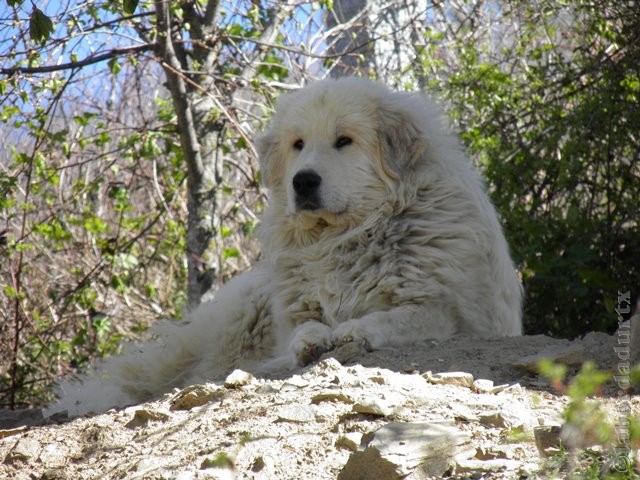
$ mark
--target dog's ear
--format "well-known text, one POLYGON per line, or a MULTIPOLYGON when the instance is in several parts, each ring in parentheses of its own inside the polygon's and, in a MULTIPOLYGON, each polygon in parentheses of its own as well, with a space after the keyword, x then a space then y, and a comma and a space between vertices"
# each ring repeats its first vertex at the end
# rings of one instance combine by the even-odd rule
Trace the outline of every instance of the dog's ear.
POLYGON ((283 168, 279 146, 274 134, 269 128, 264 134, 257 139, 255 144, 259 159, 262 184, 268 188, 272 189, 277 183, 283 168))
POLYGON ((378 136, 383 168, 387 174, 393 178, 400 178, 410 173, 413 169, 422 159, 427 147, 423 132, 420 127, 421 123, 417 109, 425 102, 419 94, 395 93, 387 98, 378 107, 378 136))

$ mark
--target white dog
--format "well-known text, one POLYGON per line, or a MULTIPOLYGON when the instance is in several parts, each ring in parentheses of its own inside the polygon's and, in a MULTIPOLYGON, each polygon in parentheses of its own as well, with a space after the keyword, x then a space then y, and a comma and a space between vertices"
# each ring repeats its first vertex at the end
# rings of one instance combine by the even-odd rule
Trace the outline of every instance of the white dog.
POLYGON ((134 403, 187 384, 219 378, 236 366, 262 373, 307 364, 323 352, 349 341, 361 342, 368 348, 405 345, 429 338, 445 338, 460 333, 489 337, 520 335, 522 291, 496 213, 485 192, 483 183, 464 155, 458 140, 442 126, 440 111, 420 94, 397 93, 370 81, 348 78, 318 82, 280 98, 269 128, 258 143, 264 180, 270 191, 270 203, 261 223, 262 259, 258 265, 221 288, 214 299, 187 315, 187 325, 167 323, 156 329, 159 340, 127 347, 122 355, 108 359, 80 380, 61 384, 61 399, 48 412, 68 410, 71 415, 134 403))

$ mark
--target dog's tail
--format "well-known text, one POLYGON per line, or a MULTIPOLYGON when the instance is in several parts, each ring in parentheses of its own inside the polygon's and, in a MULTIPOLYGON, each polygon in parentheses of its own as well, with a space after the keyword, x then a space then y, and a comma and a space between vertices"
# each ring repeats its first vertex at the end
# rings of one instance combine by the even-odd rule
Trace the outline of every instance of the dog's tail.
POLYGON ((262 292, 268 281, 258 268, 237 277, 220 289, 212 301, 205 303, 186 315, 185 322, 164 321, 153 327, 151 331, 155 338, 140 344, 132 342, 126 345, 122 354, 105 359, 88 372, 76 378, 58 383, 58 400, 44 410, 45 417, 65 410, 71 417, 89 412, 98 413, 111 408, 135 404, 169 392, 176 387, 220 379, 242 359, 263 358, 270 354, 272 347, 271 320, 268 296, 262 292))

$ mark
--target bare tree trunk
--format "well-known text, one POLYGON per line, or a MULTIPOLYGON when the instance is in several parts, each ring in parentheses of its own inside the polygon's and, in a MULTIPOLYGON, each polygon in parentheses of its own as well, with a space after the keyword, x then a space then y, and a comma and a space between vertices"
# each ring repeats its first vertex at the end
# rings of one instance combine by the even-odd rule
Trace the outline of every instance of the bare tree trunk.
POLYGON ((420 76, 420 69, 414 69, 418 47, 424 44, 424 32, 427 20, 427 0, 335 0, 333 12, 329 13, 326 18, 327 27, 335 31, 330 37, 328 52, 334 55, 340 55, 339 59, 330 71, 332 77, 359 74, 367 75, 371 74, 390 85, 403 84, 402 80, 411 79, 421 88, 425 81, 420 76))
MULTIPOLYGON (((221 180, 222 162, 217 150, 218 140, 224 131, 225 123, 221 119, 212 117, 213 101, 207 94, 213 81, 210 76, 202 75, 192 78, 192 74, 182 73, 190 70, 187 56, 181 43, 176 41, 168 2, 156 2, 158 30, 158 47, 176 112, 181 144, 188 171, 188 215, 187 238, 188 272, 188 307, 193 308, 199 304, 203 295, 213 287, 220 273, 221 259, 221 244, 219 210, 219 187, 221 180)), ((212 27, 215 14, 207 9, 204 20, 211 20, 209 25, 204 25, 193 11, 193 4, 184 3, 185 17, 191 12, 192 40, 202 40, 208 28, 212 27)), ((199 62, 203 71, 214 62, 209 57, 214 53, 211 49, 194 49, 193 54, 199 62)))
POLYGON ((227 128, 241 129, 235 115, 238 99, 251 97, 253 92, 248 86, 256 74, 256 67, 270 51, 260 45, 275 42, 278 29, 294 8, 293 4, 284 3, 272 8, 267 14, 260 38, 256 39, 254 50, 245 52, 246 62, 236 84, 217 84, 214 75, 218 69, 219 46, 215 42, 219 1, 209 0, 204 11, 196 0, 181 2, 184 18, 188 24, 191 49, 187 51, 181 37, 185 25, 172 25, 170 2, 158 0, 156 7, 158 34, 157 45, 176 112, 181 145, 188 171, 188 214, 187 241, 188 269, 188 307, 193 308, 201 302, 207 293, 220 284, 224 249, 221 234, 221 188, 223 169, 223 157, 221 151, 227 128))

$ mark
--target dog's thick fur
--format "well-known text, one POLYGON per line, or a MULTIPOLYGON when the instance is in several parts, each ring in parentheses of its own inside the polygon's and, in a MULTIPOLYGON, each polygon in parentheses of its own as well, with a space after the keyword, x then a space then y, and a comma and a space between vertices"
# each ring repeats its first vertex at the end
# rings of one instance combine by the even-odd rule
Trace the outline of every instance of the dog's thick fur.
POLYGON ((324 80, 280 98, 270 126, 258 143, 264 180, 272 195, 261 224, 262 259, 256 267, 223 286, 214 299, 187 315, 187 325, 166 324, 156 329, 159 340, 127 347, 122 355, 110 358, 80 380, 61 384, 61 400, 48 411, 68 410, 71 415, 125 405, 169 391, 172 387, 218 379, 235 366, 263 373, 310 363, 323 351, 353 340, 371 347, 400 346, 430 338, 444 338, 460 333, 489 337, 521 335, 521 290, 496 213, 486 194, 481 179, 465 157, 457 139, 442 125, 439 110, 420 94, 398 93, 363 79, 324 80))

